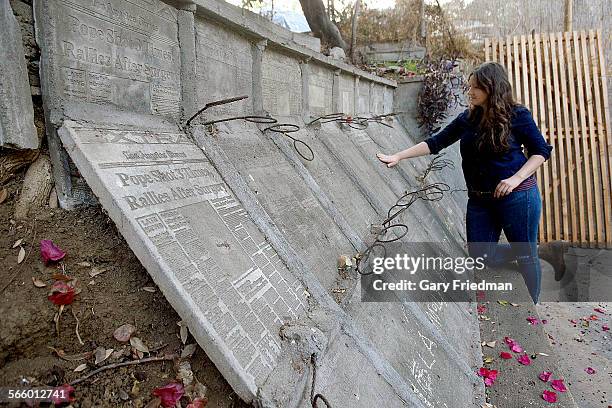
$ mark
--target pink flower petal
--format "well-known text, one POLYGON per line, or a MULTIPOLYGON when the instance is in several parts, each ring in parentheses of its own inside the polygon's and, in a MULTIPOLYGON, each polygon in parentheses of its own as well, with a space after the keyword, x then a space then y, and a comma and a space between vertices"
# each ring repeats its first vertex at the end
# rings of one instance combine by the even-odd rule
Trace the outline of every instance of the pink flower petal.
POLYGON ((504 341, 506 344, 511 346, 511 345, 515 344, 515 340, 511 338, 507 337, 506 338, 505 336, 504 341))
POLYGON ((552 380, 551 383, 552 388, 560 392, 565 392, 568 390, 567 389, 562 379, 558 379, 556 380, 552 380))
POLYGON ((493 381, 497 378, 498 372, 497 370, 489 370, 488 375, 487 373, 487 378, 492 380, 493 381))
POLYGON ((501 358, 504 359, 510 359, 512 358, 512 354, 511 354, 507 352, 501 352, 500 355, 501 358))
POLYGON ((42 260, 45 265, 47 265, 51 262, 55 262, 60 260, 64 258, 66 254, 59 247, 55 246, 51 240, 40 240, 40 251, 42 260))
POLYGON ((490 387, 494 384, 494 380, 493 380, 489 378, 485 378, 484 381, 484 383, 486 387, 490 387))
POLYGON ((518 344, 517 345, 516 343, 511 346, 511 350, 516 353, 520 353, 523 352, 523 348, 518 344))
POLYGON ((480 304, 477 306, 477 310, 478 314, 482 314, 486 313, 487 309, 485 305, 480 304))
POLYGON ((542 320, 541 321, 542 324, 547 324, 548 322, 548 320, 544 319, 542 320))
POLYGON ((573 319, 572 320, 568 320, 573 324, 574 324, 574 325, 578 323, 577 320, 573 319))
POLYGON ((530 316, 525 319, 532 325, 537 325, 539 323, 539 319, 533 316, 530 316))
POLYGON ((57 305, 67 305, 72 303, 76 295, 75 288, 62 281, 56 281, 52 286, 48 296, 48 300, 57 305))
POLYGON ((609 326, 605 325, 602 325, 602 330, 604 331, 608 331, 610 330, 609 326))
POLYGON ((606 311, 602 308, 594 308, 593 310, 596 312, 603 314, 606 314, 606 311))
POLYGON ((484 367, 481 367, 478 372, 477 375, 481 377, 486 377, 487 375, 488 369, 484 367))
POLYGON ((546 390, 544 392, 543 390, 542 398, 546 401, 550 403, 554 403, 557 402, 557 396, 555 392, 546 390))
POLYGON ((586 373, 591 375, 596 373, 596 370, 591 367, 587 367, 585 370, 586 373))
POLYGON ((517 357, 517 360, 520 364, 525 365, 530 365, 531 363, 530 357, 526 354, 520 355, 522 356, 517 357))
POLYGON ((545 382, 548 382, 552 374, 552 372, 551 372, 544 371, 539 374, 539 379, 545 382))
POLYGON ((164 408, 174 407, 183 395, 184 393, 184 388, 182 384, 178 383, 170 383, 166 385, 155 389, 151 392, 155 396, 160 397, 162 405, 164 408))

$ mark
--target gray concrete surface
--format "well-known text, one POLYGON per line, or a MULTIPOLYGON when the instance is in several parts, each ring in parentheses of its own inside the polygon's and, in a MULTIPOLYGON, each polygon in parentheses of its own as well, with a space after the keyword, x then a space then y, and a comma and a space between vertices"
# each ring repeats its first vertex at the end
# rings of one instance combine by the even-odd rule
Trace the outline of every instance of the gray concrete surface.
POLYGON ((0 0, 0 146, 21 149, 38 149, 39 141, 34 122, 34 115, 30 88, 20 27, 13 13, 9 0, 0 0))
MULTIPOLYGON (((369 407, 384 398, 386 406, 435 407, 478 407, 485 396, 482 381, 475 376, 481 353, 471 304, 416 304, 409 299, 388 303, 362 303, 357 272, 338 272, 337 257, 354 255, 373 240, 369 225, 379 223, 409 184, 403 175, 386 176, 374 156, 375 144, 366 131, 356 136, 334 124, 305 128, 305 119, 339 109, 373 115, 392 110, 394 81, 379 79, 299 45, 291 34, 221 1, 209 0, 181 3, 180 9, 154 1, 145 6, 111 0, 104 5, 58 0, 42 0, 35 6, 41 47, 45 106, 48 117, 50 146, 56 156, 56 177, 64 189, 64 207, 75 203, 68 154, 137 255, 200 344, 241 397, 267 407, 302 407, 310 392, 311 354, 316 354, 317 378, 315 392, 323 392, 334 406, 369 407), (310 143, 316 156, 312 162, 299 158, 287 136, 264 131, 264 126, 236 120, 205 128, 200 121, 253 113, 270 115, 303 128, 295 136, 310 143), (250 99, 208 110, 186 130, 184 120, 209 101, 246 94, 250 99), (59 128, 65 153, 54 136, 53 128, 59 128), (110 41, 121 27, 123 35, 119 42, 110 41), (105 65, 109 55, 119 64, 105 65), (126 74, 123 63, 135 70, 126 74)), ((439 216, 417 203, 401 216, 401 221, 412 227, 403 242, 446 241, 446 253, 462 254, 457 230, 445 230, 439 216)))

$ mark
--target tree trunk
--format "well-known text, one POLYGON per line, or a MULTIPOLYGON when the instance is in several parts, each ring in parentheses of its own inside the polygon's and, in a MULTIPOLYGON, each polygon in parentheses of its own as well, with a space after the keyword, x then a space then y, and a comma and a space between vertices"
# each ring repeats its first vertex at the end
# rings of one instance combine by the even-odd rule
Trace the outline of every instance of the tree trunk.
POLYGON ((10 153, 6 153, 0 156, 0 185, 2 185, 8 180, 19 170, 23 167, 33 162, 39 155, 39 150, 17 150, 10 153))
POLYGON ((331 22, 326 13, 324 5, 322 0, 300 0, 301 6, 307 21, 312 31, 316 36, 320 37, 322 41, 332 47, 340 47, 347 51, 347 45, 343 39, 336 25, 331 22))
POLYGON ((351 56, 351 63, 355 64, 356 49, 357 43, 357 34, 358 18, 360 10, 360 6, 361 0, 356 0, 354 8, 354 11, 352 19, 351 36, 351 50, 350 48, 351 56))
POLYGON ((40 155, 38 159, 29 167, 25 175, 20 195, 16 203, 14 215, 16 219, 25 219, 29 214, 32 208, 45 206, 49 201, 49 196, 53 186, 52 167, 49 157, 45 155, 40 155))

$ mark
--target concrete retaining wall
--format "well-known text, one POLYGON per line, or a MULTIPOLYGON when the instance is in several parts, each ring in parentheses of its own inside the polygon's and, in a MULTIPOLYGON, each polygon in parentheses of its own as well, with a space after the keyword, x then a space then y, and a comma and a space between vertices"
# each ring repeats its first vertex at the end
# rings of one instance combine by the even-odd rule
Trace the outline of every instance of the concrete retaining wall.
MULTIPOLYGON (((370 116, 393 111, 396 82, 379 78, 320 54, 296 42, 294 34, 219 0, 174 3, 110 1, 98 6, 79 1, 40 0, 36 9, 42 55, 43 93, 52 139, 57 141, 56 128, 67 151, 51 143, 64 207, 78 202, 62 169, 69 155, 172 305, 189 325, 193 335, 242 398, 269 406, 288 407, 309 406, 311 369, 310 354, 315 354, 318 373, 315 392, 324 394, 333 406, 479 407, 484 397, 482 382, 474 374, 482 359, 474 303, 416 303, 404 298, 390 303, 363 303, 357 273, 339 273, 336 262, 339 255, 353 255, 372 242, 371 224, 380 224, 401 194, 417 186, 416 178, 426 163, 425 159, 387 170, 375 157, 375 152, 398 150, 416 142, 399 121, 391 122, 393 129, 374 124, 363 130, 345 128, 333 123, 307 125, 314 117, 339 111, 370 116), (311 162, 297 154, 304 147, 280 133, 265 131, 265 126, 241 121, 224 122, 210 128, 196 124, 185 132, 184 121, 207 103, 243 94, 250 99, 206 110, 203 121, 231 115, 270 114, 282 122, 301 126, 291 136, 308 144, 315 156, 311 162), (155 186, 134 185, 126 175, 134 173, 155 186), (108 41, 121 26, 125 42, 108 41), (154 170, 168 175, 150 180, 143 172, 154 170)), ((416 202, 399 220, 410 228, 402 243, 442 242, 445 254, 463 254, 461 202, 449 195, 441 203, 416 202)), ((444 175, 434 174, 431 181, 442 180, 444 175)))

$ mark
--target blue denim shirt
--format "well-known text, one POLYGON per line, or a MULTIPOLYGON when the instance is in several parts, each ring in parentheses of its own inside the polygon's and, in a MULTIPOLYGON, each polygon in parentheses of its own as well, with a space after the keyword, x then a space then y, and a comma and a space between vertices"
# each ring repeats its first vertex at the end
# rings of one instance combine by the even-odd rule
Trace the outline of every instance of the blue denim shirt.
POLYGON ((527 160, 522 147, 526 147, 529 156, 536 154, 543 156, 547 161, 553 148, 545 140, 534 122, 531 112, 525 107, 519 105, 514 108, 510 123, 509 148, 505 153, 483 153, 479 151, 476 144, 478 136, 478 124, 468 120, 469 110, 467 109, 456 117, 453 121, 438 133, 425 140, 432 154, 437 154, 444 148, 460 140, 460 150, 462 158, 462 167, 467 187, 469 191, 493 192, 501 180, 511 177, 524 165, 527 160))

